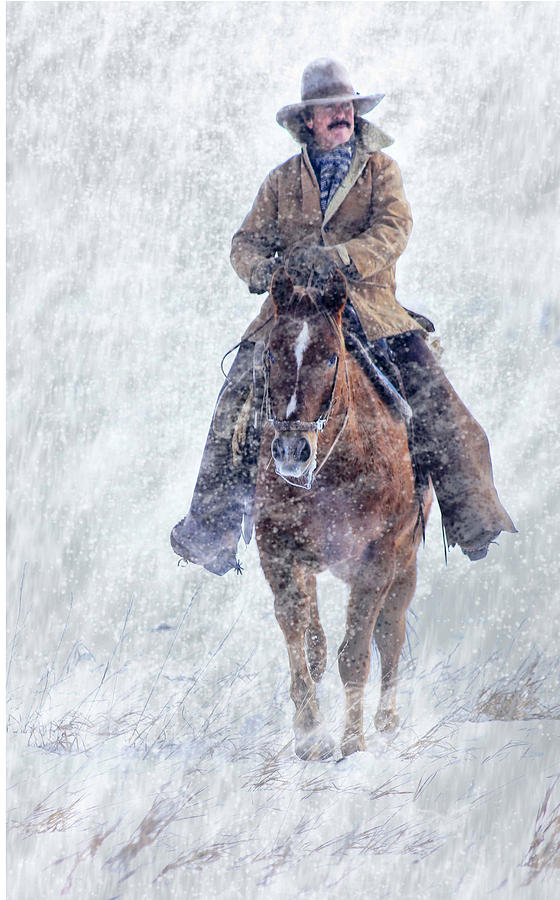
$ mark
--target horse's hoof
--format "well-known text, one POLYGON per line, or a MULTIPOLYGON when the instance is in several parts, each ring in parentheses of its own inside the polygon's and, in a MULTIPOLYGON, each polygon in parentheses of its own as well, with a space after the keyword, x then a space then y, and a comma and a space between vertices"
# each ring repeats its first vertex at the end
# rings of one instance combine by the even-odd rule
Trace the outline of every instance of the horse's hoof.
POLYGON ((295 753, 301 759, 307 761, 317 761, 329 759, 333 756, 335 744, 330 735, 322 730, 318 730, 311 733, 296 733, 295 740, 295 753))
POLYGON ((343 738, 341 745, 341 752, 343 757, 347 757, 357 752, 361 752, 366 750, 366 743, 362 734, 358 735, 352 734, 343 738))
POLYGON ((375 725, 377 730, 384 733, 395 731, 398 727, 400 723, 398 715, 393 710, 378 710, 375 716, 375 725))

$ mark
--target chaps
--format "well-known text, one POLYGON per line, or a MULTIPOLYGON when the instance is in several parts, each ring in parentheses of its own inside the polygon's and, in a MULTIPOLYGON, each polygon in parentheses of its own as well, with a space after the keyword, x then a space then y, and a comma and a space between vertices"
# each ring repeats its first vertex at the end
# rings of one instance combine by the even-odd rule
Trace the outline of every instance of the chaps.
POLYGON ((441 512, 448 546, 459 544, 464 553, 474 560, 485 557, 490 542, 502 531, 517 532, 513 522, 500 502, 494 485, 488 440, 484 431, 457 395, 422 336, 417 332, 409 332, 386 339, 401 374, 406 397, 413 411, 414 425, 415 455, 420 468, 431 475, 441 512))
POLYGON ((238 541, 241 534, 244 511, 252 499, 256 477, 258 438, 250 421, 240 458, 234 459, 232 440, 234 429, 251 390, 252 380, 254 343, 246 341, 241 345, 218 397, 202 458, 189 512, 172 530, 170 540, 174 551, 185 560, 202 565, 213 574, 222 575, 233 568, 239 571, 236 555, 238 541))

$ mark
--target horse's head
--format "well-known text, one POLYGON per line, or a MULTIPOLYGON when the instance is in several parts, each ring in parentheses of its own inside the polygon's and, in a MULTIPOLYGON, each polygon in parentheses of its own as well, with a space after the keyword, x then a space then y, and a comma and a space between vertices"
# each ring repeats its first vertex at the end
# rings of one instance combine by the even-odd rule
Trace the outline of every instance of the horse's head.
POLYGON ((268 351, 269 383, 269 417, 274 425, 275 435, 272 444, 272 453, 279 475, 289 478, 307 478, 307 486, 310 486, 316 461, 318 435, 332 412, 338 389, 338 375, 344 365, 344 342, 341 325, 341 317, 347 298, 346 282, 342 273, 337 269, 327 282, 323 291, 296 287, 282 267, 274 275, 270 291, 275 310, 275 320, 270 336, 268 351))

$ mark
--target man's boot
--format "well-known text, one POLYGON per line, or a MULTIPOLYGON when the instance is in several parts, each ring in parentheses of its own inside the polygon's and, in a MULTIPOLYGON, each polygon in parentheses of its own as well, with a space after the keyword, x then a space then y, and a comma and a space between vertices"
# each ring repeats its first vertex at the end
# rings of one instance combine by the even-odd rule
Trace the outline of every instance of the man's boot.
POLYGON ((240 570, 236 555, 248 493, 254 489, 243 458, 234 458, 232 442, 238 419, 250 395, 252 380, 254 343, 244 341, 238 352, 219 395, 207 439, 189 512, 172 530, 170 539, 173 550, 186 561, 201 565, 214 574, 222 575, 233 568, 240 570))
POLYGON ((431 476, 440 508, 448 547, 458 545, 472 561, 486 557, 489 544, 503 531, 514 533, 518 530, 500 502, 494 485, 488 440, 483 430, 459 398, 422 336, 416 331, 388 338, 387 342, 401 373, 407 400, 413 411, 416 462, 431 476))

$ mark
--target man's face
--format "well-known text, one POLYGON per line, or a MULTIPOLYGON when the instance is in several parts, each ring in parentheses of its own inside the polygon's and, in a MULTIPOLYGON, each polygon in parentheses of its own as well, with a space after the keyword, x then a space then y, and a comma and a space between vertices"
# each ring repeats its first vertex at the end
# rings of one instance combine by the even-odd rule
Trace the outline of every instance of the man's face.
POLYGON ((325 105, 313 105, 311 118, 305 118, 305 123, 312 132, 319 149, 328 150, 347 142, 354 132, 354 110, 352 101, 325 105))

